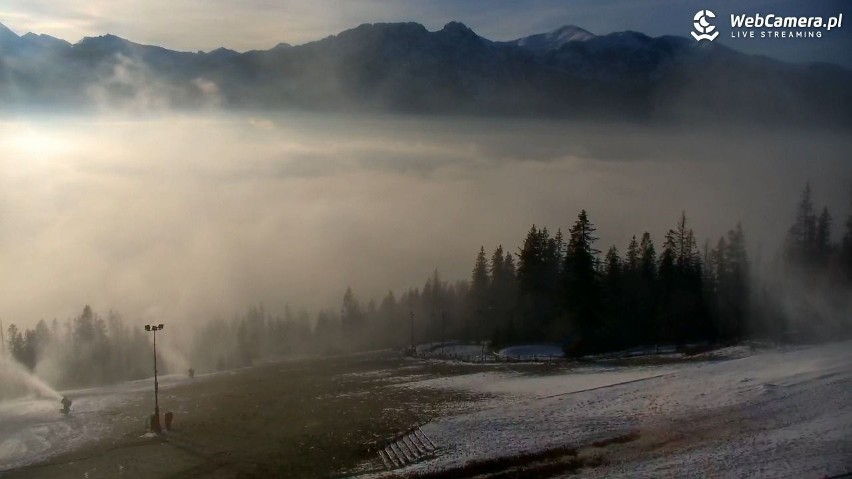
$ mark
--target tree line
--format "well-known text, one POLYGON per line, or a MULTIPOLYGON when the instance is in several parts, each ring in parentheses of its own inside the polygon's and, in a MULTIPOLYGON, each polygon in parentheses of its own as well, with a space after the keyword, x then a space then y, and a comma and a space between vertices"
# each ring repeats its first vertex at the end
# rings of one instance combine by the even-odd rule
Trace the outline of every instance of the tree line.
POLYGON ((49 324, 41 319, 33 329, 20 330, 15 324, 11 324, 6 331, 8 354, 28 369, 35 372, 53 386, 58 388, 90 386, 151 377, 153 352, 150 340, 140 328, 129 327, 118 313, 110 311, 105 318, 97 314, 87 304, 78 316, 61 322, 55 319, 49 324))
POLYGON ((756 321, 765 328, 772 326, 789 339, 809 341, 848 337, 852 328, 852 195, 850 195, 850 213, 841 225, 841 235, 834 235, 835 221, 827 207, 819 208, 814 204, 809 183, 802 192, 796 211, 795 218, 786 235, 782 256, 775 269, 763 283, 755 301, 757 305, 754 312, 756 321), (834 236, 841 236, 838 242, 833 241, 834 236))
POLYGON ((596 229, 587 211, 582 210, 567 233, 533 225, 515 254, 499 246, 489 254, 483 246, 477 251, 469 281, 444 282, 436 270, 421 288, 411 288, 398 297, 390 291, 377 306, 373 299, 363 306, 348 288, 339 314, 324 311, 317 322, 328 334, 323 336, 331 351, 407 345, 447 340, 478 341, 489 340, 494 348, 529 341, 561 344, 569 354, 578 355, 624 349, 640 345, 701 343, 724 344, 754 337, 775 341, 805 341, 849 336, 852 329, 849 319, 852 303, 852 199, 839 242, 833 242, 833 218, 825 207, 817 214, 809 184, 804 190, 781 254, 756 274, 748 253, 746 232, 740 223, 712 243, 708 240, 700 246, 684 212, 657 244, 649 231, 632 237, 622 253, 615 245, 599 251, 596 229))
MULTIPOLYGON (((498 246, 489 253, 481 246, 474 259, 470 279, 448 282, 435 270, 422 285, 397 294, 390 290, 380 301, 361 301, 350 287, 344 292, 339 308, 319 310, 313 317, 306 311, 293 312, 288 306, 281 315, 272 315, 261 306, 250 307, 243 315, 207 321, 197 328, 183 361, 201 371, 247 366, 267 357, 340 353, 379 348, 399 348, 421 343, 451 340, 490 342, 493 348, 522 343, 543 342, 558 344, 574 356, 655 344, 732 343, 752 336, 787 341, 848 337, 852 328, 848 319, 852 304, 852 203, 838 243, 833 241, 834 220, 827 209, 816 209, 809 184, 803 191, 780 256, 767 267, 769 274, 757 275, 747 253, 747 237, 739 223, 712 244, 700 246, 684 212, 658 243, 648 231, 632 237, 622 253, 615 245, 599 251, 595 225, 587 211, 581 210, 567 233, 533 225, 515 253, 498 246)), ((58 387, 91 385, 148 377, 153 353, 149 338, 137 325, 129 329, 119 314, 110 311, 104 319, 86 306, 80 315, 60 323, 40 321, 33 329, 20 330, 13 324, 8 327, 6 341, 9 353, 21 364, 40 373, 58 387)))

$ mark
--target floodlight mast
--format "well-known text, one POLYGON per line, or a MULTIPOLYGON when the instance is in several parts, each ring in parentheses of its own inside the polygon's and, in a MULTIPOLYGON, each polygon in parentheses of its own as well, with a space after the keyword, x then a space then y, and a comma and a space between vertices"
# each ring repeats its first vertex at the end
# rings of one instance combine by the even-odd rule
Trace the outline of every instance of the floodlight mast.
POLYGON ((153 333, 154 361, 154 388, 155 398, 154 419, 151 425, 152 429, 156 432, 161 432, 160 421, 160 417, 158 401, 158 374, 157 365, 156 342, 156 332, 163 329, 164 325, 162 323, 157 325, 145 325, 145 330, 153 333))

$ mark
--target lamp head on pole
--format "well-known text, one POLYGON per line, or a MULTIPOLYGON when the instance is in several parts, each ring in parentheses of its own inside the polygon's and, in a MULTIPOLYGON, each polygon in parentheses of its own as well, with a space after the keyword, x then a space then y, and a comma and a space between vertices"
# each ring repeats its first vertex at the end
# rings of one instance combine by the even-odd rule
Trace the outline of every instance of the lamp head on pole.
POLYGON ((150 331, 151 330, 151 326, 149 325, 145 325, 144 328, 146 331, 150 331))

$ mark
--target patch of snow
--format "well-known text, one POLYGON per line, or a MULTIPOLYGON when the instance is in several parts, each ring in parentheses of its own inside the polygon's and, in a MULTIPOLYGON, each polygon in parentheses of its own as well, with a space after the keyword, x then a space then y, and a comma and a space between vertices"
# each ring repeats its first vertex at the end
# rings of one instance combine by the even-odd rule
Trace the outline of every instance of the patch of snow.
MULTIPOLYGON (((35 463, 64 452, 72 450, 104 436, 116 414, 122 414, 123 405, 153 390, 153 378, 114 385, 63 391, 62 395, 72 399, 71 413, 67 416, 60 413, 61 405, 58 400, 25 398, 0 402, 0 472, 35 463)), ((191 381, 184 375, 167 375, 158 377, 161 397, 173 386, 191 381)), ((140 428, 145 419, 140 418, 140 428)))
POLYGON ((482 372, 455 376, 434 378, 408 383, 401 386, 410 387, 465 391, 479 394, 498 395, 507 395, 513 398, 538 399, 589 390, 648 378, 668 374, 671 370, 663 368, 625 368, 582 367, 571 370, 571 374, 533 375, 520 373, 482 372))
POLYGON ((695 362, 629 369, 570 369, 561 374, 543 377, 489 373, 417 382, 416 387, 465 389, 476 392, 506 393, 512 396, 494 399, 491 408, 440 419, 421 427, 443 452, 440 456, 395 472, 447 470, 469 462, 569 446, 581 447, 594 441, 619 436, 634 430, 652 436, 654 431, 669 431, 673 424, 691 430, 684 446, 650 451, 647 455, 581 471, 587 477, 681 477, 692 472, 714 476, 795 478, 832 476, 850 472, 852 453, 852 342, 839 343, 805 348, 768 351, 729 361, 695 362))

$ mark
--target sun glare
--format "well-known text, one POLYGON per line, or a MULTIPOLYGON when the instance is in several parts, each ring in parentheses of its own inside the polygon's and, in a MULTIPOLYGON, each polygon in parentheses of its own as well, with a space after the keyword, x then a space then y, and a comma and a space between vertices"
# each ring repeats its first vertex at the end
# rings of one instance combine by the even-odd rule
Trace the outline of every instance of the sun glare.
POLYGON ((13 131, 0 140, 0 145, 4 146, 4 150, 25 155, 29 157, 40 158, 48 157, 57 155, 67 151, 69 147, 68 141, 57 134, 44 132, 29 128, 21 128, 13 131))
POLYGON ((54 155, 62 152, 67 149, 67 142, 58 136, 32 130, 29 130, 15 136, 10 142, 13 149, 19 152, 37 156, 54 155))

